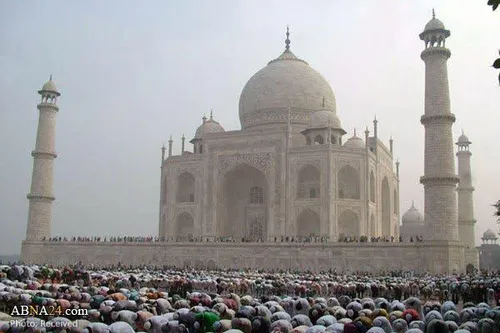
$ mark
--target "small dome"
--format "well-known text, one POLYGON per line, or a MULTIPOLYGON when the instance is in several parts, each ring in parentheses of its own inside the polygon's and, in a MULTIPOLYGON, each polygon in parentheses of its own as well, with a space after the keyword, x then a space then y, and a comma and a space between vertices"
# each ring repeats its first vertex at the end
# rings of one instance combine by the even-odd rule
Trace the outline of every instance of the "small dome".
POLYGON ((336 114, 329 110, 320 110, 312 113, 310 119, 308 123, 307 129, 320 128, 328 127, 337 128, 341 128, 340 120, 336 114))
POLYGON ((487 240, 492 240, 497 239, 495 232, 490 229, 487 229, 483 234, 483 235, 482 239, 487 240))
POLYGON ((438 19, 436 19, 435 17, 429 21, 426 25, 424 29, 424 32, 428 31, 439 30, 446 30, 444 24, 438 19))
POLYGON ((458 139, 457 144, 460 145, 467 145, 471 143, 468 138, 464 133, 462 130, 462 133, 460 137, 458 139))
POLYGON ((212 133, 216 133, 225 132, 224 128, 216 121, 211 117, 210 119, 206 120, 203 124, 198 127, 195 134, 195 138, 200 138, 204 135, 202 134, 212 133))
POLYGON ((414 205, 412 201, 412 206, 408 211, 403 214, 402 219, 402 223, 405 224, 409 223, 410 224, 423 224, 424 220, 422 215, 414 205))
POLYGON ((356 132, 357 131, 354 131, 354 135, 350 138, 347 141, 343 146, 343 147, 352 148, 365 148, 365 145, 364 140, 359 137, 357 137, 356 132))
POLYGON ((51 75, 49 81, 45 83, 40 91, 53 92, 59 94, 59 93, 55 84, 53 80, 52 82, 52 77, 51 75))

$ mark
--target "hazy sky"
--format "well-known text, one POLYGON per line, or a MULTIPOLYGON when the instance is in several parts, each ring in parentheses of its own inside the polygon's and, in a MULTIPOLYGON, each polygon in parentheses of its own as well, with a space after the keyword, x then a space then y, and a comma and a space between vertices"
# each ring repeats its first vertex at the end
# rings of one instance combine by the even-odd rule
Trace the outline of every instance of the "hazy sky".
POLYGON ((156 235, 158 222, 160 147, 173 134, 174 152, 179 153, 182 133, 191 139, 204 113, 213 108, 215 117, 227 130, 239 129, 238 101, 241 90, 248 79, 283 51, 286 25, 291 29, 291 50, 317 70, 330 82, 337 99, 337 112, 350 137, 354 126, 363 130, 377 114, 380 138, 388 142, 390 135, 394 138, 395 155, 401 162, 401 212, 407 211, 413 199, 423 212, 423 189, 418 180, 423 173, 424 130, 419 120, 424 110, 424 63, 419 59, 424 43, 417 37, 431 17, 432 7, 452 34, 446 42, 452 53, 449 68, 452 111, 458 117, 453 131, 456 139, 463 128, 471 141, 473 181, 475 187, 476 239, 487 228, 495 228, 492 205, 500 196, 500 155, 497 145, 500 97, 496 71, 490 66, 499 53, 500 12, 493 12, 485 1, 456 0, 276 1, 12 1, 0 1, 0 140, 4 146, 0 164, 0 254, 19 253, 26 227, 32 160, 30 153, 35 143, 39 98, 37 91, 52 73, 61 94, 57 124, 55 176, 55 197, 52 228, 54 235, 156 235))

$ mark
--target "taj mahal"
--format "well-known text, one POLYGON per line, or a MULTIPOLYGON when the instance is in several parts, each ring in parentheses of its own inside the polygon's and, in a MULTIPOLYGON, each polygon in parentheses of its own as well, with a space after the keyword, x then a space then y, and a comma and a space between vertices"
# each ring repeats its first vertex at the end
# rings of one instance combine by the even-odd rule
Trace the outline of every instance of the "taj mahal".
POLYGON ((349 110, 337 110, 334 92, 321 74, 292 52, 288 28, 284 51, 250 78, 241 92, 239 103, 240 130, 225 130, 215 115, 204 116, 187 147, 183 136, 179 155, 173 155, 173 142, 171 138, 161 152, 161 183, 158 236, 152 242, 100 242, 54 241, 50 240, 53 194, 53 168, 55 157, 55 124, 60 93, 51 78, 41 89, 40 115, 35 149, 32 153, 34 161, 26 239, 22 242, 22 260, 27 263, 73 264, 77 262, 107 265, 122 262, 127 258, 128 262, 159 264, 166 262, 200 268, 269 268, 323 270, 327 269, 376 271, 392 269, 410 269, 435 273, 463 272, 479 263, 474 234, 473 190, 471 179, 469 140, 464 134, 455 140, 451 131, 456 116, 451 112, 447 68, 447 61, 452 54, 445 44, 450 32, 434 15, 419 36, 424 48, 420 56, 425 65, 425 109, 421 119, 425 134, 424 175, 419 179, 424 188, 425 202, 423 215, 413 206, 400 218, 399 191, 399 163, 393 155, 393 139, 386 143, 379 140, 377 118, 369 128, 347 132, 342 126, 341 115, 349 110), (455 157, 458 161, 458 172, 455 171, 455 157))

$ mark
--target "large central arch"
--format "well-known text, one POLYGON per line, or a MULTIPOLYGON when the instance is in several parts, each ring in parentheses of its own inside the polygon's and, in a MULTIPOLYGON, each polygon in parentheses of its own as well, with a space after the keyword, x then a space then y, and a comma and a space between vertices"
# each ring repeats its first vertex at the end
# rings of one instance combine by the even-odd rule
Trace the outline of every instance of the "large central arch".
POLYGON ((244 238, 255 241, 260 239, 267 240, 268 225, 267 227, 268 215, 269 190, 265 175, 259 170, 245 163, 242 163, 231 170, 223 176, 220 188, 222 201, 219 204, 217 213, 218 217, 218 234, 223 237, 233 237, 239 239, 244 238))

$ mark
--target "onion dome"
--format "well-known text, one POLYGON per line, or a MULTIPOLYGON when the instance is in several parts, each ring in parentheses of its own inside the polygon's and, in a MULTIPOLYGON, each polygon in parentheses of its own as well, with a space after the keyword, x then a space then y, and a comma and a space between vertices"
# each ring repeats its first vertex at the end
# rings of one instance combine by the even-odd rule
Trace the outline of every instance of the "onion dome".
POLYGON ((347 140, 343 146, 343 147, 350 148, 365 148, 365 145, 364 140, 356 135, 356 130, 354 130, 354 133, 352 137, 347 140))
POLYGON ((414 205, 414 202, 412 202, 412 206, 411 207, 408 211, 403 214, 402 219, 402 223, 405 224, 424 224, 424 220, 422 215, 414 205))
POLYGON ((60 94, 54 82, 53 80, 52 82, 52 75, 50 75, 49 81, 48 81, 43 85, 41 90, 39 92, 40 94, 50 92, 48 93, 53 93, 59 96, 60 94))
POLYGON ((269 62, 266 66, 251 77, 244 87, 240 96, 239 105, 239 115, 242 129, 247 129, 256 126, 282 124, 287 123, 287 109, 291 108, 293 115, 293 123, 306 126, 311 114, 321 109, 317 102, 324 98, 325 109, 335 114, 336 110, 336 103, 334 94, 329 84, 321 74, 309 66, 307 62, 296 57, 290 50, 289 32, 287 28, 287 34, 285 51, 277 58, 269 62))
POLYGON ((207 121, 207 117, 203 117, 203 122, 197 129, 195 135, 195 139, 202 138, 204 134, 215 133, 225 132, 224 128, 220 125, 220 123, 214 120, 212 112, 211 111, 210 117, 207 121))
POLYGON ((463 130, 462 129, 462 133, 458 139, 458 140, 456 144, 460 146, 465 146, 471 144, 471 143, 468 137, 465 135, 463 130))
POLYGON ((337 128, 341 128, 341 124, 338 116, 334 113, 328 110, 320 110, 312 113, 307 126, 307 129, 315 129, 328 127, 337 128))
POLYGON ((495 232, 490 229, 487 229, 483 234, 482 240, 496 240, 497 238, 497 234, 496 236, 495 232))
POLYGON ((438 19, 436 19, 434 10, 433 8, 432 14, 432 18, 426 25, 423 32, 419 35, 422 40, 426 40, 425 36, 434 35, 438 34, 439 35, 443 35, 444 33, 444 38, 446 38, 450 36, 450 31, 446 29, 443 23, 438 19))
POLYGON ((435 18, 435 16, 433 16, 433 17, 426 25, 424 29, 424 31, 428 31, 441 30, 446 30, 444 25, 440 20, 435 18))

